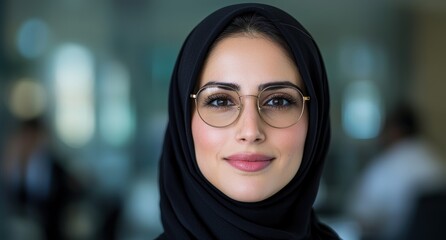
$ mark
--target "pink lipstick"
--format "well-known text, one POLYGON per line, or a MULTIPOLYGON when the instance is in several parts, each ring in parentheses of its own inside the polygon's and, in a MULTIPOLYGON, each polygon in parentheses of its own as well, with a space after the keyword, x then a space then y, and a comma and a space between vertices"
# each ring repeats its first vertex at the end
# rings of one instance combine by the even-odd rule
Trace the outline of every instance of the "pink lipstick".
POLYGON ((249 172, 256 172, 264 169, 269 166, 274 159, 273 157, 268 156, 260 154, 254 154, 245 153, 241 154, 235 154, 225 158, 231 166, 242 171, 249 172))

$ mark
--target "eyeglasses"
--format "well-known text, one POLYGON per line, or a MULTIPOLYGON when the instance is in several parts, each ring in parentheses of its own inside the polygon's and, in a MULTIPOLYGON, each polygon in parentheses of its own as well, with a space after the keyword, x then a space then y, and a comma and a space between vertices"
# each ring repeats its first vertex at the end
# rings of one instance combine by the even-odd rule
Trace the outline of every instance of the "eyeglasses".
POLYGON ((211 84, 200 88, 196 94, 192 94, 189 96, 195 100, 196 108, 201 119, 210 126, 220 128, 228 126, 235 122, 239 117, 243 109, 242 97, 257 97, 257 110, 262 120, 269 125, 276 128, 286 128, 292 126, 300 120, 304 112, 305 102, 310 100, 310 96, 304 96, 301 90, 297 87, 286 85, 275 85, 269 86, 260 91, 257 95, 240 95, 237 90, 229 86, 217 84, 211 84))

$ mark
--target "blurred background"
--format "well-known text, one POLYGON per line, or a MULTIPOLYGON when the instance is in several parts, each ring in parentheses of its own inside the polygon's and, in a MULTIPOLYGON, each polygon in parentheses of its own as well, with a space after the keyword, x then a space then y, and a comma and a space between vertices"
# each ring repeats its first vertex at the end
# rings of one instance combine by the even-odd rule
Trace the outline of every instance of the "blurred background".
MULTIPOLYGON (((162 232, 158 207, 157 168, 167 116, 167 95, 172 68, 183 40, 198 22, 213 11, 223 6, 240 1, 192 0, 188 1, 160 0, 44 0, 40 1, 0 0, 0 239, 152 239, 162 232)), ((446 154, 446 108, 443 99, 446 84, 444 70, 446 66, 446 0, 393 0, 359 1, 355 0, 279 1, 258 1, 280 7, 296 17, 312 34, 321 49, 329 76, 331 95, 332 142, 315 208, 322 220, 328 223, 345 239, 435 239, 446 224, 446 195, 443 187, 444 165, 446 154)))

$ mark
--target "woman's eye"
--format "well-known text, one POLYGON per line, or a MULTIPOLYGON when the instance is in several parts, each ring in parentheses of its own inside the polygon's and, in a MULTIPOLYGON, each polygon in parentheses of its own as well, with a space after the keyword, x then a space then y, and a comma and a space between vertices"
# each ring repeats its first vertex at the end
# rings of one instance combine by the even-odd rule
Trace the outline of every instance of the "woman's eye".
POLYGON ((269 99, 265 102, 264 106, 269 107, 287 107, 293 104, 295 102, 291 100, 284 97, 274 97, 269 99))
POLYGON ((223 106, 230 106, 235 105, 232 102, 227 99, 216 99, 214 100, 209 103, 210 105, 218 107, 223 106))
POLYGON ((274 98, 270 100, 269 100, 266 105, 273 106, 286 106, 290 104, 290 103, 287 99, 281 98, 274 98))
POLYGON ((224 96, 211 96, 207 98, 206 104, 207 106, 219 108, 220 107, 229 107, 237 105, 232 101, 230 97, 224 96))

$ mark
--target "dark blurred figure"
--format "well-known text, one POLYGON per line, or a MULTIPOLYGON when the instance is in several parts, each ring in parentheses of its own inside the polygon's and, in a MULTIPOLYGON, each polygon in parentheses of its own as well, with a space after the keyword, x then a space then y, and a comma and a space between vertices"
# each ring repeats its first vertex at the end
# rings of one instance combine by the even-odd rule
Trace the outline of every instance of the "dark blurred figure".
POLYGON ((405 233, 401 239, 410 240, 426 239, 433 240, 441 240, 445 239, 446 232, 446 189, 430 192, 422 195, 418 200, 416 205, 415 210, 410 218, 409 223, 407 226, 405 233))
MULTIPOLYGON (((23 238, 15 234, 25 234, 14 228, 20 225, 27 226, 31 231, 32 239, 65 239, 63 232, 64 216, 64 210, 68 203, 74 199, 75 193, 79 191, 79 186, 72 176, 62 167, 62 159, 53 150, 50 146, 48 132, 40 119, 31 119, 23 122, 18 130, 8 140, 5 147, 2 152, 1 167, 1 181, 8 209, 9 221, 18 220, 19 223, 10 222, 11 226, 9 234, 10 239, 23 238)), ((24 235, 26 239, 31 236, 24 235)))
POLYGON ((423 141, 419 134, 420 125, 416 115, 411 107, 407 105, 401 105, 390 114, 384 125, 380 139, 383 151, 374 158, 366 168, 362 175, 349 207, 350 212, 362 227, 363 239, 400 239, 414 208, 416 200, 422 194, 438 187, 443 183, 445 171, 443 164, 427 142, 423 141))

